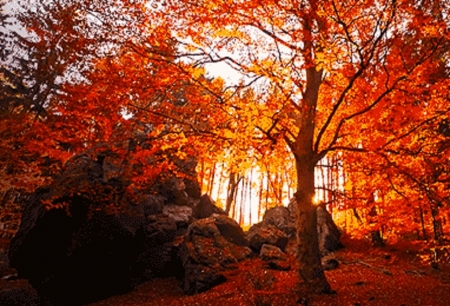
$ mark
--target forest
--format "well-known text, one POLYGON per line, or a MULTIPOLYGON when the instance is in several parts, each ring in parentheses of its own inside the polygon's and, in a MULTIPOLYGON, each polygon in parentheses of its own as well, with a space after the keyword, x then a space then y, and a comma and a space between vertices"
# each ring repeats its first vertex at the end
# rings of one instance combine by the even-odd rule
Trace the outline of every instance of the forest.
MULTIPOLYGON (((72 305, 85 305, 113 296, 97 305, 157 305, 167 299, 169 305, 389 305, 446 305, 450 290, 450 2, 446 0, 350 0, 346 2, 317 0, 105 0, 0 0, 0 266, 0 303, 6 300, 9 273, 16 279, 28 279, 42 300, 17 305, 69 305, 67 296, 56 296, 48 284, 80 284, 57 273, 28 272, 43 262, 27 259, 33 242, 60 241, 67 231, 67 249, 47 249, 35 258, 57 262, 54 254, 64 254, 77 262, 88 256, 75 248, 90 243, 80 218, 93 219, 105 215, 92 228, 119 224, 134 211, 144 211, 130 237, 136 241, 142 230, 149 248, 129 255, 132 285, 75 301, 76 293, 72 305), (162 264, 146 274, 136 272, 157 244, 171 243, 178 255, 191 248, 205 220, 213 214, 215 232, 227 226, 240 233, 231 238, 234 269, 229 270, 227 260, 216 262, 222 275, 213 277, 213 289, 199 289, 200 280, 193 286, 172 270, 167 280, 162 264), (265 274, 264 261, 245 252, 259 253, 265 247, 253 245, 249 233, 269 219, 282 230, 286 221, 286 243, 276 244, 287 258, 279 270, 265 274), (339 249, 323 252, 321 208, 333 219, 326 232, 338 229, 339 249), (164 237, 150 244, 149 231, 150 226, 164 237), (181 277, 183 290, 168 288, 181 277), (33 226, 45 233, 42 239, 32 232, 33 226), (330 257, 340 266, 327 269, 330 257), (113 297, 131 290, 135 296, 113 297), (253 284, 247 292, 238 290, 253 284)), ((180 255, 186 273, 200 261, 180 255)), ((116 246, 129 246, 120 234, 116 246)))

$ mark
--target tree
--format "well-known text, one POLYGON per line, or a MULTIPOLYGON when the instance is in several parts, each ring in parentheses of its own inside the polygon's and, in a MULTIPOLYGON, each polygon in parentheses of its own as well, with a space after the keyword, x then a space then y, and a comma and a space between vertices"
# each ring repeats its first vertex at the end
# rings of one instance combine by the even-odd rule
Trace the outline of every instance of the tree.
MULTIPOLYGON (((343 154, 345 165, 357 161, 360 153, 365 161, 375 157, 376 179, 366 179, 362 174, 352 178, 353 182, 370 182, 373 186, 360 186, 360 198, 367 198, 377 191, 384 196, 407 194, 396 187, 403 181, 418 188, 432 201, 445 199, 446 172, 433 167, 443 160, 432 151, 443 147, 446 130, 437 126, 448 120, 447 74, 449 34, 445 1, 408 1, 388 0, 365 2, 355 0, 343 4, 333 1, 193 1, 189 2, 173 0, 148 6, 142 3, 111 0, 107 2, 42 0, 23 2, 17 18, 27 30, 27 36, 17 32, 10 38, 20 46, 20 52, 2 51, 2 57, 12 59, 2 62, 2 105, 7 111, 0 130, 2 182, 13 182, 13 177, 25 169, 25 180, 15 180, 31 188, 44 183, 70 155, 105 142, 112 144, 117 154, 128 156, 140 167, 130 167, 136 185, 145 185, 146 180, 171 167, 170 158, 184 158, 186 153, 204 157, 205 165, 214 164, 218 150, 229 172, 241 175, 255 163, 267 172, 267 184, 279 199, 284 180, 274 165, 280 166, 292 159, 296 170, 296 187, 299 275, 311 292, 332 293, 323 271, 319 255, 314 197, 315 191, 315 168, 324 157, 343 154), (224 61, 245 77, 236 84, 227 87, 222 80, 209 78, 202 66, 224 61), (437 178, 433 180, 414 180, 417 165, 437 178), (11 152, 17 152, 19 162, 13 166, 11 152), (138 135, 141 146, 127 140, 138 135), (275 163, 267 155, 274 152, 278 155, 275 163), (155 161, 161 162, 161 168, 149 166, 155 161), (380 175, 388 168, 388 176, 380 175)), ((367 161, 356 169, 365 171, 367 161)), ((407 198, 416 195, 409 189, 407 198)))
POLYGON ((113 19, 118 16, 132 24, 129 11, 121 11, 122 15, 111 11, 112 7, 102 6, 98 7, 84 1, 18 1, 4 24, 4 30, 1 35, 5 47, 2 51, 0 72, 1 78, 0 100, 2 127, 0 134, 2 141, 1 149, 3 157, 1 164, 3 188, 15 188, 30 191, 47 180, 71 154, 67 154, 65 144, 56 141, 65 135, 58 135, 59 127, 53 132, 54 122, 60 117, 55 110, 55 104, 65 93, 62 89, 62 84, 82 81, 82 74, 87 71, 94 59, 105 55, 106 51, 113 52, 124 30, 118 26, 120 19, 113 19), (116 32, 106 36, 114 23, 116 32), (51 160, 43 163, 37 159, 47 158, 51 160), (47 170, 34 167, 39 164, 47 170), (91 22, 94 16, 98 22, 91 22), (92 35, 97 35, 94 40, 92 35), (10 156, 13 151, 15 156, 10 156))
MULTIPOLYGON (((13 14, 19 26, 2 33, 4 40, 9 42, 2 54, 1 105, 4 109, 0 130, 1 144, 0 174, 2 178, 0 187, 2 191, 12 189, 29 192, 51 180, 52 175, 60 170, 65 161, 74 154, 94 148, 101 148, 106 142, 117 149, 115 153, 125 158, 133 145, 130 138, 138 138, 148 144, 133 154, 133 161, 144 165, 139 174, 134 173, 136 182, 143 184, 163 169, 175 166, 166 159, 170 155, 181 159, 186 152, 193 152, 195 146, 188 146, 188 140, 194 128, 207 133, 209 122, 202 119, 201 112, 213 112, 198 105, 209 105, 210 95, 190 81, 187 66, 178 65, 175 70, 173 53, 176 47, 169 30, 164 27, 153 27, 146 14, 145 6, 140 3, 131 4, 112 0, 108 4, 86 1, 20 1, 18 10, 13 14), (161 162, 159 167, 149 165, 157 160, 161 162), (179 111, 182 106, 187 112, 179 111)), ((220 81, 208 83, 210 87, 221 86, 220 81)))
MULTIPOLYGON (((295 159, 297 174, 296 198, 297 202, 297 225, 299 274, 311 291, 320 293, 332 292, 321 267, 318 249, 316 225, 316 208, 313 203, 314 189, 314 169, 319 160, 332 151, 357 150, 361 143, 360 136, 371 139, 371 144, 365 150, 373 151, 383 145, 383 139, 370 129, 374 121, 382 123, 380 114, 390 114, 401 111, 407 120, 418 122, 410 108, 415 106, 409 100, 401 101, 401 96, 421 93, 427 89, 419 86, 423 76, 434 70, 435 56, 448 40, 448 24, 433 17, 446 6, 438 1, 413 2, 392 0, 367 2, 353 1, 344 4, 334 1, 247 1, 241 2, 219 1, 186 2, 169 0, 165 11, 168 15, 166 21, 181 40, 189 46, 190 56, 196 65, 218 62, 225 62, 248 77, 259 77, 278 90, 278 99, 265 100, 272 112, 272 125, 277 127, 277 132, 289 147, 295 159), (424 5, 431 8, 426 11, 421 10, 424 5), (366 120, 369 126, 360 124, 366 120)), ((442 104, 431 101, 421 101, 416 107, 423 110, 433 103, 433 113, 448 111, 442 104)), ((263 130, 269 137, 271 130, 263 130)))

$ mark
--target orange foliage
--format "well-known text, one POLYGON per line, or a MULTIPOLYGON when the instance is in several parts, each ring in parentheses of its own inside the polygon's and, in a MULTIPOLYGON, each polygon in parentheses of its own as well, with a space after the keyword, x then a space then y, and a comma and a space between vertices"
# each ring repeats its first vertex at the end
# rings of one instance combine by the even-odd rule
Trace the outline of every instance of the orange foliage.
MULTIPOLYGON (((378 216, 364 227, 366 232, 375 229, 393 233, 418 229, 424 233, 444 224, 439 211, 448 210, 450 173, 448 135, 442 132, 442 124, 448 128, 450 79, 448 70, 450 35, 445 4, 438 0, 420 2, 402 1, 284 1, 170 0, 148 6, 139 3, 111 0, 101 4, 74 0, 65 4, 37 2, 36 10, 30 9, 21 13, 20 20, 31 36, 16 39, 29 56, 10 68, 23 73, 19 85, 2 71, 2 87, 14 92, 7 97, 7 114, 0 117, 0 191, 15 189, 29 192, 48 182, 72 154, 109 144, 116 155, 131 161, 129 176, 137 187, 142 187, 166 170, 175 170, 173 159, 196 155, 207 167, 219 159, 227 173, 242 173, 255 166, 273 180, 265 195, 282 199, 284 184, 275 173, 288 171, 291 178, 288 184, 295 185, 299 213, 300 264, 304 279, 313 283, 319 270, 314 237, 316 230, 312 210, 315 183, 314 168, 325 157, 341 159, 346 181, 336 193, 348 208, 359 211, 362 223, 373 210, 378 216), (222 79, 208 78, 204 65, 223 61, 242 74, 243 79, 228 87, 222 79)), ((330 291, 323 274, 319 275, 321 291, 330 291)))

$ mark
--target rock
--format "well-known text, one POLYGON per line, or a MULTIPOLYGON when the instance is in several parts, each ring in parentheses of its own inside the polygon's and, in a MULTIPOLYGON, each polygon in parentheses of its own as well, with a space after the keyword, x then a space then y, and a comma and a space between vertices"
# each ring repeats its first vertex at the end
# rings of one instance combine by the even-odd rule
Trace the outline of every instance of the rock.
POLYGON ((195 180, 191 180, 185 179, 185 191, 189 197, 195 199, 200 198, 201 194, 201 191, 199 183, 195 180))
POLYGON ((267 244, 275 246, 283 250, 285 248, 288 241, 288 237, 287 234, 275 226, 270 224, 268 224, 263 221, 250 227, 249 231, 247 233, 247 239, 249 240, 251 248, 256 252, 259 252, 264 244, 267 244))
POLYGON ((181 254, 184 270, 183 289, 186 294, 197 294, 205 291, 224 281, 223 271, 228 268, 231 264, 236 263, 250 256, 253 252, 246 246, 248 244, 242 231, 236 221, 223 215, 213 214, 211 217, 197 220, 190 225, 181 248, 181 254))
POLYGON ((287 259, 286 255, 281 249, 277 247, 272 245, 264 244, 261 248, 260 255, 261 259, 267 262, 268 267, 272 269, 286 271, 291 269, 291 267, 287 259))
MULTIPOLYGON (((38 189, 31 197, 24 210, 19 230, 11 242, 8 256, 10 265, 17 270, 19 278, 27 278, 42 299, 53 305, 81 305, 128 291, 138 284, 151 278, 183 274, 183 268, 180 258, 180 236, 184 235, 192 219, 192 207, 182 205, 183 201, 170 204, 167 197, 171 187, 176 187, 175 193, 183 191, 183 184, 173 184, 164 188, 166 194, 157 194, 152 191, 151 195, 141 194, 136 190, 130 193, 126 180, 119 176, 120 172, 108 163, 107 172, 102 165, 109 157, 94 157, 88 154, 82 154, 71 159, 66 166, 66 170, 56 177, 52 185, 38 189)), ((188 197, 187 203, 199 201, 188 197)), ((159 186, 148 188, 155 190, 159 186)))
POLYGON ((317 210, 317 224, 319 243, 319 250, 323 256, 330 253, 338 250, 343 247, 340 241, 341 232, 340 231, 332 219, 331 214, 327 211, 325 207, 319 206, 317 210))
POLYGON ((67 216, 64 210, 50 210, 37 220, 35 227, 31 228, 21 243, 12 242, 13 249, 10 253, 11 265, 18 270, 19 276, 27 278, 38 293, 56 305, 78 305, 104 298, 114 294, 123 293, 131 289, 129 267, 133 254, 133 234, 116 215, 107 215, 103 212, 95 213, 91 219, 82 220, 67 216))
MULTIPOLYGON (((253 288, 257 291, 265 292, 271 294, 273 291, 273 286, 277 281, 277 280, 273 272, 274 271, 263 269, 265 270, 251 271, 249 273, 249 278, 248 282, 252 284, 253 288)), ((267 305, 272 305, 271 300, 269 300, 267 304, 267 305)))
POLYGON ((174 163, 178 168, 180 173, 184 173, 184 178, 182 179, 185 185, 184 190, 189 197, 193 199, 198 199, 201 195, 201 190, 200 185, 197 178, 198 178, 197 174, 196 169, 198 162, 195 156, 187 156, 183 159, 174 158, 174 163))
POLYGON ((187 294, 196 294, 204 292, 226 281, 226 277, 222 274, 217 271, 216 268, 203 267, 202 269, 198 269, 197 267, 189 265, 185 265, 185 276, 183 282, 183 291, 187 294))
POLYGON ((192 221, 193 217, 192 208, 187 206, 171 205, 165 205, 162 210, 162 214, 169 217, 173 219, 177 227, 177 229, 181 229, 185 230, 192 221))
POLYGON ((132 282, 133 288, 144 282, 155 278, 176 277, 181 278, 183 275, 183 268, 181 260, 179 256, 180 250, 179 245, 178 245, 172 241, 171 242, 167 242, 157 245, 146 244, 132 264, 132 270, 137 272, 133 275, 132 282))
POLYGON ((210 217, 215 221, 215 224, 219 230, 221 235, 229 242, 239 246, 249 247, 249 242, 247 239, 245 234, 242 229, 237 222, 233 219, 223 214, 214 214, 210 217))
POLYGON ((276 227, 282 231, 289 237, 294 236, 296 228, 295 223, 295 216, 290 213, 289 209, 283 206, 277 206, 272 208, 271 208, 265 212, 262 222, 272 225, 276 227))
POLYGON ((160 190, 160 194, 167 198, 167 204, 181 205, 185 206, 190 203, 188 194, 185 190, 186 186, 183 179, 174 177, 167 180, 161 185, 160 190))
MULTIPOLYGON (((317 209, 317 227, 319 243, 319 249, 322 257, 343 247, 342 243, 340 241, 341 232, 340 231, 334 222, 330 213, 326 209, 324 205, 320 205, 317 209)), ((296 249, 295 247, 296 243, 295 226, 296 205, 295 200, 292 200, 288 206, 289 215, 287 217, 285 212, 277 212, 276 215, 283 221, 277 220, 279 228, 286 232, 289 238, 288 247, 289 252, 295 253, 296 249), (292 227, 294 227, 294 234, 292 234, 292 227)))
POLYGON ((155 194, 157 195, 142 195, 140 200, 139 203, 143 208, 146 216, 151 215, 155 215, 160 213, 163 211, 165 199, 163 196, 159 195, 155 194))
POLYGON ((0 280, 0 305, 11 306, 37 306, 41 304, 38 296, 36 291, 26 280, 22 279, 8 281, 4 280, 0 280))
POLYGON ((133 278, 132 279, 132 285, 134 286, 157 277, 163 277, 180 276, 183 270, 179 256, 179 245, 175 243, 179 234, 179 229, 175 220, 171 216, 161 215, 148 216, 148 222, 144 229, 139 231, 135 237, 137 249, 137 255, 132 265, 133 278))
POLYGON ((332 256, 326 256, 322 258, 322 266, 324 270, 333 270, 338 268, 339 264, 338 260, 332 256))
POLYGON ((225 211, 222 209, 216 206, 214 202, 211 198, 211 197, 206 194, 205 194, 201 196, 200 201, 194 208, 193 211, 193 217, 196 219, 201 219, 210 217, 213 214, 219 214, 226 215, 225 211))
MULTIPOLYGON (((175 215, 166 215, 163 214, 159 215, 148 216, 144 232, 145 240, 153 245, 158 244, 162 244, 166 242, 172 241, 174 239, 178 229, 177 222, 173 217, 175 215)), ((182 219, 181 217, 178 219, 182 219)))

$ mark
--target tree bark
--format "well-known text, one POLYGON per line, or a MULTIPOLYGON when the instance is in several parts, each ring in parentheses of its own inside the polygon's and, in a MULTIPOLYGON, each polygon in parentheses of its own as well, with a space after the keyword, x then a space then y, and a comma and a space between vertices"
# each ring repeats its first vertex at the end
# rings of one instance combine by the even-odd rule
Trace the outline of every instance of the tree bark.
POLYGON ((428 237, 425 226, 424 218, 423 209, 421 204, 419 204, 419 214, 420 218, 421 226, 423 237, 424 240, 428 241, 428 237))
POLYGON ((315 178, 314 169, 319 160, 317 153, 314 148, 315 115, 320 85, 322 81, 322 72, 313 66, 306 70, 306 85, 301 106, 302 110, 301 115, 297 120, 299 131, 294 141, 288 141, 296 161, 297 183, 296 195, 297 207, 297 235, 298 249, 299 275, 308 289, 309 293, 332 293, 331 287, 326 278, 322 267, 318 241, 317 222, 317 208, 313 203, 313 199, 315 192, 315 178))
POLYGON ((297 234, 299 271, 299 275, 307 287, 309 292, 318 293, 328 293, 332 292, 331 287, 326 278, 322 267, 319 247, 317 227, 317 207, 313 204, 314 188, 314 162, 307 163, 298 161, 297 164, 298 181, 296 197, 297 207, 297 234))
POLYGON ((237 176, 235 172, 230 172, 228 188, 227 189, 227 195, 225 211, 227 215, 229 215, 232 205, 233 201, 235 200, 235 196, 237 189, 239 183, 242 178, 238 173, 237 176))
POLYGON ((241 192, 240 196, 239 211, 239 225, 242 227, 244 224, 244 220, 245 202, 245 192, 246 182, 245 177, 242 181, 241 188, 240 192, 241 192))

